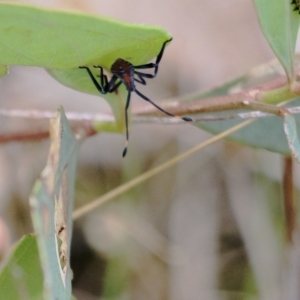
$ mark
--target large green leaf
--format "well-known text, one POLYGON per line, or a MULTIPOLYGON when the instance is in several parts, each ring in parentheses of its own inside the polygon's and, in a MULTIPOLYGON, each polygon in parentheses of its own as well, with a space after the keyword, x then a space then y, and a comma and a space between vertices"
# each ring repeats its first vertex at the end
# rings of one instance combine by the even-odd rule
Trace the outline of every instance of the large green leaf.
POLYGON ((282 64, 288 77, 292 79, 294 75, 294 55, 296 42, 300 19, 298 13, 299 12, 293 12, 294 7, 290 4, 291 0, 254 0, 259 19, 264 34, 275 54, 282 64))
MULTIPOLYGON (((128 60, 135 64, 146 63, 158 54, 164 41, 168 40, 170 36, 164 29, 154 26, 130 24, 98 16, 90 15, 78 12, 68 12, 49 10, 31 6, 4 3, 0 3, 0 65, 22 65, 45 67, 51 75, 64 85, 83 92, 99 95, 99 93, 89 79, 85 70, 77 69, 83 65, 87 66, 100 65, 108 70, 114 61, 119 58, 128 60)), ((124 95, 125 91, 123 87, 118 94, 100 96, 107 99, 112 108, 117 120, 117 130, 121 130, 123 126, 124 95)))
POLYGON ((102 17, 89 15, 77 12, 68 12, 48 10, 31 6, 0 3, 0 64, 9 65, 28 65, 63 70, 76 68, 81 65, 91 65, 98 64, 108 69, 115 60, 119 57, 130 60, 134 63, 140 63, 148 61, 158 53, 163 42, 171 37, 166 31, 158 27, 132 24, 113 20, 102 17))
POLYGON ((71 284, 70 255, 70 242, 72 231, 72 217, 76 164, 77 152, 79 144, 72 131, 69 126, 68 122, 62 109, 60 110, 51 122, 50 132, 52 141, 47 164, 40 177, 35 184, 30 200, 33 223, 35 230, 38 234, 38 245, 45 278, 44 285, 44 295, 45 299, 53 300, 60 299, 70 299, 71 295, 71 284))
POLYGON ((6 66, 2 65, 0 65, 0 77, 7 74, 8 72, 8 70, 6 66))
POLYGON ((30 236, 30 235, 22 238, 11 252, 9 258, 3 265, 0 271, 0 300, 38 300, 43 299, 43 275, 39 257, 37 244, 35 236, 30 236))

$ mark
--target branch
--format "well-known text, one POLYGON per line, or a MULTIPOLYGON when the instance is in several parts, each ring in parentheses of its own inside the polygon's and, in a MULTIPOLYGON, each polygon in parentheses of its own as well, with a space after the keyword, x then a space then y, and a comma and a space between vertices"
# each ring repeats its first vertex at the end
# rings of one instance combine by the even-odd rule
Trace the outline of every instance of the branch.
MULTIPOLYGON (((264 117, 275 115, 280 116, 287 112, 295 114, 300 112, 300 107, 287 108, 283 108, 273 105, 284 101, 293 99, 299 95, 300 90, 296 83, 291 87, 287 85, 286 77, 278 75, 281 73, 278 67, 278 63, 269 63, 269 64, 256 68, 247 75, 210 91, 162 102, 161 106, 166 110, 177 115, 193 115, 194 122, 199 122, 216 121, 234 119, 244 119, 264 117), (261 74, 270 74, 277 77, 266 84, 224 96, 208 97, 214 93, 229 92, 238 87, 247 80, 262 80, 261 74), (252 110, 248 112, 243 111, 226 115, 215 114, 218 112, 228 110, 239 110, 241 109, 252 110), (206 113, 215 113, 211 115, 206 113)), ((104 130, 107 131, 118 131, 114 125, 115 121, 114 117, 110 114, 98 114, 70 112, 66 114, 71 123, 74 130, 84 130, 87 136, 96 134, 95 127, 95 121, 107 125, 104 130)), ((150 105, 145 105, 133 108, 132 121, 134 123, 179 124, 185 122, 176 118, 172 118, 166 117, 154 107, 150 105), (152 115, 158 115, 156 118, 152 115)), ((34 110, 27 111, 21 110, 12 110, 0 109, 0 116, 8 117, 46 120, 52 118, 54 112, 34 110)), ((46 139, 49 135, 47 131, 36 132, 36 131, 23 132, 0 135, 0 142, 46 139)))
MULTIPOLYGON (((271 82, 263 86, 257 87, 233 94, 224 96, 215 97, 201 98, 202 94, 192 96, 194 100, 186 101, 186 98, 182 98, 161 102, 160 105, 166 110, 176 115, 193 115, 202 113, 217 112, 229 110, 237 110, 241 109, 254 110, 258 110, 265 113, 281 116, 283 115, 282 109, 272 104, 277 104, 281 102, 293 99, 299 96, 298 91, 292 91, 286 83, 286 79, 282 77, 271 82)), ((161 115, 163 114, 153 107, 148 105, 141 107, 135 107, 133 110, 133 114, 138 116, 161 115)))

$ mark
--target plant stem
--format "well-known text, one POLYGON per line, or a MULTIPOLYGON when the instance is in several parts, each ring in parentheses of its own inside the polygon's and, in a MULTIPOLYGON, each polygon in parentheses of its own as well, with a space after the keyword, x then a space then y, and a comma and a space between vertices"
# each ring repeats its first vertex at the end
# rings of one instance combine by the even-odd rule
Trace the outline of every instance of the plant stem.
POLYGON ((73 214, 73 220, 76 220, 93 211, 109 201, 114 198, 126 192, 132 188, 143 182, 164 171, 173 166, 174 166, 194 153, 208 146, 213 144, 227 136, 235 132, 248 125, 254 121, 254 119, 250 119, 252 120, 247 120, 203 142, 191 149, 190 149, 174 158, 173 158, 162 164, 121 185, 109 192, 89 203, 75 210, 73 214))
POLYGON ((285 219, 286 229, 286 236, 288 243, 293 243, 293 235, 296 225, 296 218, 295 203, 294 194, 293 171, 293 160, 291 156, 286 156, 288 157, 284 157, 283 162, 284 166, 283 179, 283 190, 285 219))

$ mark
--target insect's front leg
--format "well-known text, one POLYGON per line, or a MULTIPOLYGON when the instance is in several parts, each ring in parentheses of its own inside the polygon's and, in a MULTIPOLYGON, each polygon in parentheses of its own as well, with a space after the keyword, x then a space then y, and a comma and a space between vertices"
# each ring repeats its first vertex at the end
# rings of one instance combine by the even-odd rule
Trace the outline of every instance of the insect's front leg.
MULTIPOLYGON (((114 85, 111 85, 109 90, 107 91, 110 93, 112 93, 116 91, 122 83, 122 81, 120 81, 116 83, 115 82, 114 80, 113 83, 111 79, 110 84, 114 83, 112 84, 114 85)), ((117 78, 116 79, 117 81, 117 78)))
POLYGON ((92 67, 100 69, 100 73, 99 77, 100 79, 100 83, 102 87, 106 94, 107 93, 109 92, 109 85, 107 76, 104 74, 103 69, 101 66, 97 66, 95 65, 92 67))
POLYGON ((101 86, 102 86, 105 93, 111 93, 115 91, 119 87, 122 82, 121 81, 116 84, 116 82, 118 78, 114 75, 112 77, 109 82, 107 78, 107 77, 103 72, 103 68, 100 66, 93 66, 94 68, 98 68, 100 69, 100 73, 99 77, 100 77, 101 86))
MULTIPOLYGON (((154 68, 154 70, 153 74, 141 73, 139 74, 142 76, 146 78, 153 78, 157 76, 159 64, 162 58, 165 48, 167 44, 168 43, 172 41, 172 38, 163 43, 162 47, 158 55, 157 56, 155 63, 146 63, 148 64, 134 66, 135 69, 149 69, 154 68)), ((138 73, 140 72, 136 72, 134 73, 138 73)))
MULTIPOLYGON (((100 82, 99 84, 97 80, 91 71, 90 68, 89 68, 85 66, 81 66, 78 68, 82 69, 86 69, 87 72, 93 83, 97 89, 101 94, 106 94, 107 92, 103 86, 103 78, 100 79, 101 83, 100 82)), ((106 77, 106 82, 107 82, 107 78, 106 77)), ((104 75, 102 76, 104 76, 107 77, 104 75)), ((103 72, 101 73, 103 74, 103 72)), ((105 79, 104 80, 105 82, 105 79)))

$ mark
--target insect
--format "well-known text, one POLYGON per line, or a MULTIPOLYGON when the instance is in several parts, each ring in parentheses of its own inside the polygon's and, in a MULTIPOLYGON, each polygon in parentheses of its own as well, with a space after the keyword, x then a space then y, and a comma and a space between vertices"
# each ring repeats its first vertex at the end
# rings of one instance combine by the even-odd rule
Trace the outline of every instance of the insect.
POLYGON ((109 82, 106 75, 103 72, 103 68, 100 66, 93 66, 100 69, 100 78, 99 83, 91 71, 89 67, 84 66, 80 66, 81 69, 86 69, 87 72, 98 91, 102 94, 105 94, 115 92, 122 83, 124 84, 128 92, 125 108, 126 141, 125 147, 123 151, 123 157, 126 155, 129 141, 128 116, 128 110, 130 102, 131 94, 133 91, 139 96, 146 101, 150 103, 159 110, 168 115, 172 117, 180 118, 185 121, 192 121, 192 119, 187 117, 180 117, 173 114, 165 110, 156 104, 151 100, 141 93, 136 89, 135 82, 136 82, 146 86, 146 82, 145 78, 152 78, 156 77, 158 70, 159 64, 162 58, 166 44, 172 40, 171 38, 163 43, 162 47, 156 59, 155 63, 149 63, 141 65, 133 66, 130 62, 120 58, 113 63, 111 67, 112 76, 109 82), (141 69, 154 69, 153 74, 136 71, 141 69))
POLYGON ((300 14, 300 1, 298 0, 294 0, 290 3, 293 5, 294 3, 295 6, 294 11, 298 10, 300 14))

